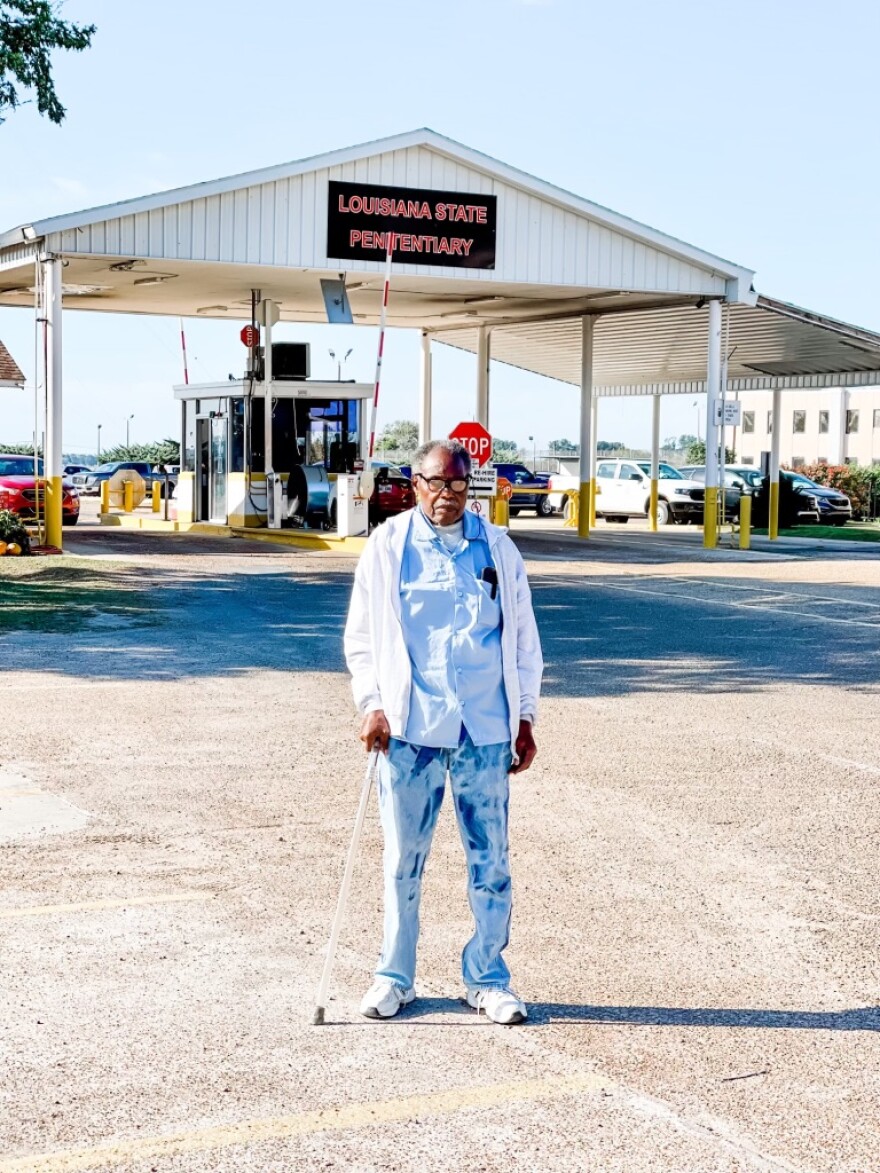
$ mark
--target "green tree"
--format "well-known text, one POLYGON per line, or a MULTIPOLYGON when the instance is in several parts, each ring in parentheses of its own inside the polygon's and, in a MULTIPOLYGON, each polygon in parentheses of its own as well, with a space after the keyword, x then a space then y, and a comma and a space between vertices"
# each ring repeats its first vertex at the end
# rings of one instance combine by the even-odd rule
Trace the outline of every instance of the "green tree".
POLYGON ((565 438, 559 440, 551 441, 549 445, 549 451, 554 455, 564 455, 576 453, 578 450, 578 445, 565 438))
POLYGON ((493 449, 491 458, 493 463, 516 463, 522 461, 522 452, 516 441, 495 438, 493 441, 493 449))
MULTIPOLYGON (((27 455, 32 456, 34 452, 33 441, 29 442, 9 443, 0 443, 0 452, 18 455, 27 455)), ((39 457, 43 455, 41 446, 38 450, 39 457)))
POLYGON ((126 446, 121 445, 105 450, 101 455, 103 463, 118 461, 142 461, 154 464, 178 464, 180 460, 180 446, 178 441, 170 438, 159 442, 126 446))
POLYGON ((624 446, 622 442, 598 441, 596 445, 597 452, 608 453, 622 449, 624 446))
POLYGON ((397 456, 407 458, 411 457, 419 445, 418 426, 413 420, 398 420, 387 425, 382 431, 378 439, 377 452, 386 453, 392 453, 397 456))
POLYGON ((0 124, 4 121, 2 111, 6 109, 15 110, 22 102, 19 89, 35 92, 38 111, 56 125, 65 119, 66 111, 58 99, 53 82, 51 54, 54 50, 81 51, 89 47, 96 29, 94 25, 77 25, 61 20, 59 14, 61 6, 56 0, 0 0, 0 124))
MULTIPOLYGON (((704 441, 693 438, 686 448, 686 463, 694 465, 704 465, 706 461, 706 445, 704 441)), ((725 463, 730 464, 734 463, 736 459, 735 449, 725 448, 725 463)))

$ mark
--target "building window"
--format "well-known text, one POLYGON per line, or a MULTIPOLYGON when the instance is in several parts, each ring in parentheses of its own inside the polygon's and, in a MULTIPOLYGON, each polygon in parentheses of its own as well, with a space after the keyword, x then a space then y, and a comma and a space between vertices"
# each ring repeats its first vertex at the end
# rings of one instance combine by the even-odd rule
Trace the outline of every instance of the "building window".
POLYGON ((792 459, 792 465, 793 469, 799 469, 804 467, 805 463, 804 457, 800 456, 794 456, 792 459))
POLYGON ((880 409, 874 409, 873 414, 873 425, 874 429, 880 428, 880 409))
POLYGON ((846 434, 854 434, 859 432, 859 410, 855 409, 846 411, 846 424, 845 426, 846 434))
POLYGON ((767 410, 767 419, 766 430, 768 435, 772 434, 773 426, 773 415, 772 410, 767 410))
POLYGON ((742 464, 749 466, 754 464, 754 459, 752 455, 742 456, 742 464))
POLYGON ((829 431, 829 424, 830 414, 828 410, 819 410, 819 423, 818 428, 819 434, 827 434, 829 431))
POLYGON ((745 435, 746 434, 754 433, 755 421, 755 411, 743 411, 742 430, 745 435))
POLYGON ((817 457, 817 464, 828 465, 828 460, 827 456, 821 455, 817 457))
POLYGON ((795 410, 793 413, 793 434, 803 434, 806 430, 806 410, 795 410))

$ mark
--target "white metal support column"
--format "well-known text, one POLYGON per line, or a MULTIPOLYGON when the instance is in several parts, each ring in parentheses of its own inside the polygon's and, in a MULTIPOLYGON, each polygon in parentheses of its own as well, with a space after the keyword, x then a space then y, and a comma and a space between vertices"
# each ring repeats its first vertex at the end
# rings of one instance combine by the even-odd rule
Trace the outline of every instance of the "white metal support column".
POLYGON ((267 517, 270 516, 270 507, 269 496, 271 489, 269 482, 269 475, 273 470, 273 378, 272 327, 271 314, 265 316, 264 333, 264 376, 263 380, 264 394, 264 469, 267 480, 267 517))
POLYGON ((476 420, 489 430, 489 382, 490 342, 489 327, 481 326, 478 333, 477 370, 476 403, 476 420))
POLYGON ((62 549, 62 499, 63 495, 62 432, 62 260, 56 256, 44 260, 44 281, 46 300, 47 338, 47 361, 46 366, 47 396, 45 446, 44 459, 46 494, 46 540, 49 545, 62 549))
POLYGON ((778 539, 779 523, 780 447, 782 426, 781 415, 781 389, 777 386, 773 387, 772 403, 772 423, 769 480, 769 504, 768 535, 771 540, 778 539))
POLYGON ((716 419, 716 404, 719 396, 721 373, 722 340, 721 303, 713 299, 709 304, 709 314, 706 397, 706 457, 704 519, 704 547, 709 548, 717 547, 717 517, 719 465, 718 460, 719 428, 716 419))
POLYGON ((658 531, 659 475, 660 425, 660 417, 661 397, 658 393, 652 396, 652 432, 650 477, 651 481, 650 494, 649 527, 652 532, 658 531))
POLYGON ((432 438, 432 363, 431 340, 430 335, 424 330, 421 335, 420 390, 419 435, 419 444, 422 445, 432 438))
POLYGON ((593 385, 593 349, 595 316, 587 315, 582 318, 582 348, 581 371, 579 486, 578 519, 578 536, 584 538, 590 538, 591 502, 595 486, 591 479, 591 455, 595 441, 592 432, 594 390, 593 385))
POLYGON ((599 397, 594 394, 592 401, 591 424, 591 447, 589 455, 590 505, 590 525, 591 529, 596 527, 597 486, 597 451, 598 435, 599 397))

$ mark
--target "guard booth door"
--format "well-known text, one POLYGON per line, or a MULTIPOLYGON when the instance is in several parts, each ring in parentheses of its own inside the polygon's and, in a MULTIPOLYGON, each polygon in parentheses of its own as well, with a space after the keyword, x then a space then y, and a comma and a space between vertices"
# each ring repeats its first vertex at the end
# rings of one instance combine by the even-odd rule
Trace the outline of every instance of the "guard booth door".
POLYGON ((214 413, 211 417, 201 417, 197 419, 198 437, 197 443, 199 472, 198 477, 198 520, 224 524, 227 520, 228 416, 214 413))

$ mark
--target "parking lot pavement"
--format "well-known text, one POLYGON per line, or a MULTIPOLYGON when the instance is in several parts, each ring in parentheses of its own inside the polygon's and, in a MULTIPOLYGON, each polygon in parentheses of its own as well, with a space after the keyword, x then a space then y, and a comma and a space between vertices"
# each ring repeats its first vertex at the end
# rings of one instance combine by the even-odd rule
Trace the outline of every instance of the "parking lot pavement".
POLYGON ((353 562, 283 549, 123 540, 102 552, 84 538, 81 557, 54 559, 0 579, 0 694, 7 717, 0 766, 0 927, 2 955, 0 1173, 348 1170, 600 1170, 604 1173, 869 1173, 878 1169, 880 986, 875 885, 880 771, 880 582, 875 561, 763 557, 730 563, 615 537, 585 550, 536 543, 529 565, 548 666, 536 765, 512 785, 511 821, 516 902, 509 963, 533 1016, 524 1028, 495 1028, 459 1004, 458 954, 470 931, 460 844, 448 808, 442 815, 425 885, 418 1002, 393 1023, 364 1022, 355 1012, 379 946, 381 834, 371 807, 337 963, 326 1027, 308 1025, 363 767, 339 640, 353 562))

